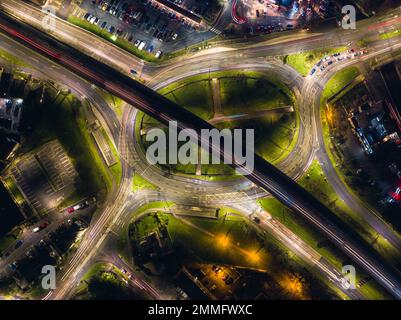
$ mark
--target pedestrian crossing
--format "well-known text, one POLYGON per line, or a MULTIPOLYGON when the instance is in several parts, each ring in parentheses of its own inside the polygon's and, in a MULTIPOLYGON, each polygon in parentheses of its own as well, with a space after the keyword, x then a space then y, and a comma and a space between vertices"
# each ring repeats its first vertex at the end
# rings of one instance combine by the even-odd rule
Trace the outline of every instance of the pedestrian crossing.
POLYGON ((222 31, 220 30, 215 27, 211 27, 209 31, 210 31, 218 35, 222 34, 222 31))

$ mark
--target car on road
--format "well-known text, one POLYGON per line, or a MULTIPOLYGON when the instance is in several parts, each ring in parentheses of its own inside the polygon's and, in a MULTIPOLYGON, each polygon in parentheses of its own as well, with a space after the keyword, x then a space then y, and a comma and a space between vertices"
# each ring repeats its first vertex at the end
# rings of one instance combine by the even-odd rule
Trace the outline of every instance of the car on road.
POLYGON ((50 224, 48 223, 50 222, 46 221, 42 223, 39 227, 42 231, 44 229, 50 224))
POLYGON ((35 233, 36 233, 46 228, 49 224, 50 223, 46 221, 44 222, 40 225, 36 227, 32 230, 34 234, 35 233))

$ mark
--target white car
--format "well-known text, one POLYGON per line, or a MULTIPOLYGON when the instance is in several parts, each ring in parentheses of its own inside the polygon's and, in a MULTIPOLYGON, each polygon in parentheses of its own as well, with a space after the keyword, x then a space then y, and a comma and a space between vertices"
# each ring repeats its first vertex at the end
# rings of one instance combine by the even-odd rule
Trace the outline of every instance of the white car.
POLYGON ((135 47, 138 47, 140 45, 141 41, 142 40, 136 40, 134 44, 135 47))
POLYGON ((91 24, 95 24, 94 23, 96 20, 97 19, 96 16, 92 16, 89 21, 91 24))
POLYGON ((138 48, 140 51, 144 49, 145 49, 146 45, 146 43, 147 42, 143 41, 139 44, 138 48))
POLYGON ((178 36, 177 32, 176 34, 175 32, 172 37, 172 40, 176 40, 178 36))
POLYGON ((157 53, 155 55, 156 58, 160 58, 161 54, 162 56, 162 51, 158 50, 160 51, 157 51, 157 53))

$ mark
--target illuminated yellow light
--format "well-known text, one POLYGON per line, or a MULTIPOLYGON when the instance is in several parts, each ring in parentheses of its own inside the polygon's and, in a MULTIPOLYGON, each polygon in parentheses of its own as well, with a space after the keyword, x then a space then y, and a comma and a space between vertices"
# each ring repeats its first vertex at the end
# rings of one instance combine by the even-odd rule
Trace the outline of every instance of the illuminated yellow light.
POLYGON ((248 255, 249 259, 254 262, 260 261, 259 260, 260 258, 258 254, 254 252, 249 252, 248 255))
POLYGON ((229 239, 225 236, 221 236, 217 238, 219 246, 224 247, 226 247, 229 243, 229 239))

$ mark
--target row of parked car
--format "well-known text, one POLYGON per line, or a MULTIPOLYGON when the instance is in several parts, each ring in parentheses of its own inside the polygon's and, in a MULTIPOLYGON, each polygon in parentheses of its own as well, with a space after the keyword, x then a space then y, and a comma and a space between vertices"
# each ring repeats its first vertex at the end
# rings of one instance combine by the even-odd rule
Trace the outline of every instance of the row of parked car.
MULTIPOLYGON (((165 7, 160 5, 157 1, 153 0, 143 0, 143 3, 146 5, 144 6, 149 5, 156 10, 160 11, 161 13, 165 15, 172 21, 176 20, 176 21, 180 22, 183 26, 197 30, 199 27, 191 22, 191 21, 179 15, 175 12, 165 7)), ((181 2, 176 2, 176 4, 182 4, 182 0, 181 2)))
POLYGON ((339 62, 345 60, 351 59, 365 54, 369 52, 365 49, 359 50, 352 49, 347 50, 341 53, 336 53, 332 55, 322 58, 314 67, 310 72, 310 76, 317 75, 324 71, 328 66, 330 66, 336 62, 339 62))
MULTIPOLYGON (((107 27, 107 31, 111 34, 114 34, 118 36, 122 36, 123 32, 122 29, 117 29, 113 26, 107 26, 107 22, 105 21, 100 24, 100 28, 102 29, 106 29, 107 27)), ((138 39, 134 41, 134 45, 134 46, 138 48, 139 51, 145 50, 146 48, 149 53, 153 52, 154 48, 153 46, 149 46, 147 49, 147 45, 146 41, 140 40, 138 39)), ((100 19, 94 15, 89 13, 84 14, 84 19, 91 23, 95 25, 99 25, 100 19)), ((162 50, 161 52, 160 50, 155 53, 155 58, 160 58, 162 54, 162 50)), ((133 35, 130 35, 127 40, 132 43, 133 40, 133 35)))
MULTIPOLYGON (((142 28, 145 32, 150 32, 152 28, 154 29, 153 33, 153 37, 155 37, 160 41, 164 41, 168 38, 172 40, 176 40, 179 35, 175 32, 171 31, 167 31, 168 22, 164 23, 159 26, 158 25, 160 18, 160 14, 152 23, 150 17, 141 9, 136 8, 131 6, 126 2, 122 3, 123 0, 112 0, 109 5, 109 0, 101 0, 99 3, 99 8, 117 17, 119 20, 131 25, 137 26, 138 28, 142 28)), ((171 12, 167 15, 170 20, 178 19, 177 15, 171 12)), ((153 9, 157 9, 159 5, 158 4, 154 5, 152 4, 153 9)), ((144 5, 146 6, 151 2, 147 1, 143 1, 144 5)), ((164 11, 162 9, 162 13, 165 12, 165 8, 164 11)), ((182 21, 183 24, 186 21, 182 21)))

